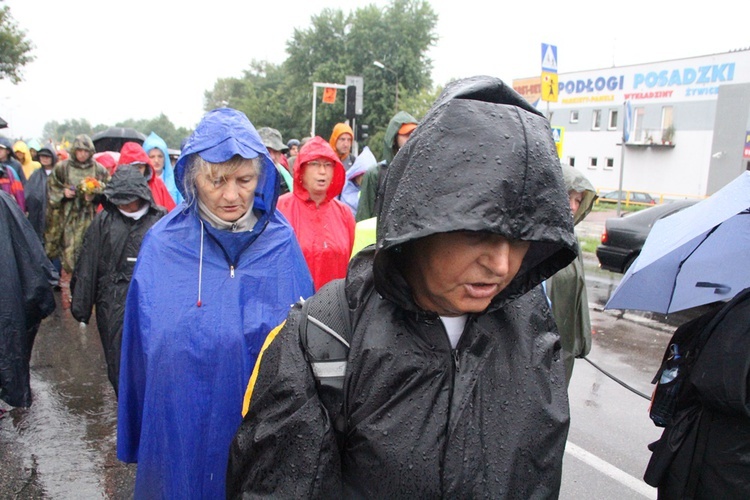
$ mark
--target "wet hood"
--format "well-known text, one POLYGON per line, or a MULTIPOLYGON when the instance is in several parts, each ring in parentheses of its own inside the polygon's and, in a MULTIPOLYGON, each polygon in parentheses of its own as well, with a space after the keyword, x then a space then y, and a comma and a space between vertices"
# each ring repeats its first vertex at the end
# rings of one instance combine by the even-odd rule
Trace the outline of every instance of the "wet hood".
POLYGON ((389 166, 383 193, 383 202, 378 217, 376 254, 374 264, 375 286, 379 293, 407 307, 416 307, 398 267, 399 251, 392 251, 403 243, 437 233, 462 230, 487 231, 531 243, 520 271, 510 285, 493 300, 490 309, 495 309, 501 304, 526 292, 571 262, 576 256, 572 219, 559 161, 548 121, 515 92, 498 79, 490 77, 474 77, 449 84, 389 166))
POLYGON ((562 166, 565 185, 568 192, 573 190, 584 193, 583 198, 578 209, 574 215, 574 224, 577 224, 585 218, 591 210, 595 201, 598 196, 594 187, 588 179, 579 171, 573 167, 563 164, 562 166))
POLYGON ((175 182, 181 194, 185 196, 185 188, 183 183, 191 154, 197 154, 210 163, 219 163, 227 161, 235 155, 248 159, 260 157, 261 163, 261 173, 256 190, 253 208, 267 214, 274 212, 279 192, 279 181, 276 169, 255 128, 244 113, 230 108, 218 108, 206 114, 193 133, 185 142, 181 149, 181 154, 175 165, 175 182))
POLYGON ((294 195, 305 201, 309 199, 309 195, 302 183, 302 176, 304 167, 307 162, 318 159, 325 159, 333 162, 334 166, 333 178, 329 187, 326 193, 326 202, 340 195, 346 181, 346 172, 344 167, 338 156, 329 144, 323 138, 316 136, 309 140, 300 150, 294 165, 294 195))
POLYGON ((131 202, 136 197, 144 200, 152 206, 156 206, 146 179, 137 167, 129 164, 119 165, 103 192, 110 203, 117 205, 131 202))
POLYGON ((410 114, 404 111, 400 111, 390 120, 384 136, 384 147, 383 156, 384 160, 390 163, 395 155, 394 150, 396 146, 394 144, 397 134, 402 125, 406 123, 418 123, 418 121, 410 114))

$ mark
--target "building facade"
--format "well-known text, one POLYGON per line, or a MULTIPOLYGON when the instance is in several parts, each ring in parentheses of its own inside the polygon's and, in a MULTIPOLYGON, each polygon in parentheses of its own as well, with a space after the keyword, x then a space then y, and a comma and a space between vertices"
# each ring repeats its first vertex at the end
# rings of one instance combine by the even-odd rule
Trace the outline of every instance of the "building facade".
POLYGON ((618 189, 621 174, 623 190, 644 191, 667 198, 674 198, 710 195, 750 168, 750 48, 739 51, 668 61, 579 72, 558 74, 558 102, 540 101, 539 77, 514 80, 513 87, 550 118, 551 125, 560 139, 559 150, 562 161, 582 170, 595 186, 603 192, 618 189), (623 140, 624 122, 627 129, 623 140))

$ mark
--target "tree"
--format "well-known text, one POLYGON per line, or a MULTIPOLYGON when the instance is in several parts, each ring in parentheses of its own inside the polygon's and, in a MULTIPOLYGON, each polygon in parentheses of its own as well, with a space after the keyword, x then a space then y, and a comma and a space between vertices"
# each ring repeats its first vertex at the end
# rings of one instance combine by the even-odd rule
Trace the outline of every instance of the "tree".
POLYGON ((56 121, 47 122, 43 128, 43 136, 45 141, 50 140, 56 143, 72 142, 77 135, 84 134, 91 136, 97 131, 106 129, 106 126, 102 125, 94 127, 85 119, 70 119, 61 123, 56 121))
POLYGON ((9 80, 14 84, 18 84, 22 79, 21 68, 35 59, 30 50, 34 48, 32 43, 26 37, 26 32, 18 27, 17 22, 12 18, 9 6, 5 6, 0 9, 0 80, 5 79, 9 80))
MULTIPOLYGON (((425 94, 432 95, 431 62, 426 54, 436 40, 435 29, 437 17, 428 2, 421 0, 395 0, 383 9, 370 4, 347 15, 339 9, 326 9, 311 18, 310 28, 296 29, 287 44, 287 59, 280 65, 253 61, 243 77, 218 80, 213 89, 205 94, 206 111, 223 104, 244 111, 256 126, 271 126, 280 130, 285 138, 303 137, 309 134, 312 117, 313 82, 344 84, 346 75, 364 76, 364 114, 356 119, 370 126, 371 142, 383 133, 395 111, 395 76, 373 65, 378 59, 398 74, 399 106, 419 118, 424 111, 407 107, 421 102, 425 94)), ((344 120, 344 91, 339 91, 335 105, 322 104, 319 89, 316 111, 316 134, 327 138, 335 123, 344 120)), ((378 155, 379 147, 373 150, 378 155)))

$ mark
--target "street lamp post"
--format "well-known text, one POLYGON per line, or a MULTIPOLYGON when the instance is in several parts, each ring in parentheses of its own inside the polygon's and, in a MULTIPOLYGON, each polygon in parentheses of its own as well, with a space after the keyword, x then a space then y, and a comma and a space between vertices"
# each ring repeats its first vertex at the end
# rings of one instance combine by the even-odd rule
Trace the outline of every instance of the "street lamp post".
POLYGON ((394 74, 396 82, 395 105, 396 111, 398 111, 398 100, 399 92, 398 77, 398 73, 394 70, 386 66, 381 62, 377 60, 373 61, 373 63, 375 66, 388 71, 394 74))

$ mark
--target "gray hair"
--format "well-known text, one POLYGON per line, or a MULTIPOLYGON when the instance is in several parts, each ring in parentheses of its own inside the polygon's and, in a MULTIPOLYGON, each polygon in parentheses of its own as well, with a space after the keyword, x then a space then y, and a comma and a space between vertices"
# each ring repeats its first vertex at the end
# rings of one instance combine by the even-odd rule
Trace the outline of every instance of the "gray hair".
POLYGON ((187 205, 192 205, 197 198, 197 181, 199 176, 203 175, 208 178, 224 177, 232 174, 240 168, 249 165, 253 166, 256 174, 260 177, 261 171, 261 156, 249 159, 236 155, 224 162, 218 163, 212 163, 203 159, 199 154, 195 153, 188 158, 186 168, 186 172, 183 180, 183 184, 185 199, 187 205))

